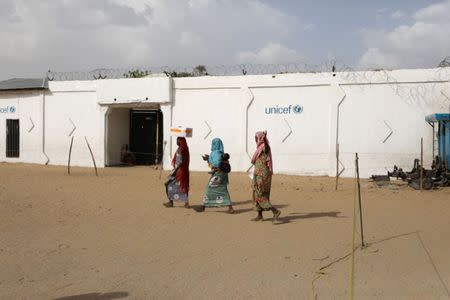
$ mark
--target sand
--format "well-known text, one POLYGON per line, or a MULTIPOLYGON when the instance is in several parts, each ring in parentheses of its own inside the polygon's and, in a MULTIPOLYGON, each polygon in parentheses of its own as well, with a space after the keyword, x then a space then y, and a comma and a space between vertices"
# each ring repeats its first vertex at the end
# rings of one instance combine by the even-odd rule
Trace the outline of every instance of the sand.
MULTIPOLYGON (((93 169, 73 168, 70 177, 62 167, 2 163, 0 170, 0 299, 286 299, 348 299, 350 287, 350 256, 337 260, 351 252, 354 193, 353 179, 342 180, 338 191, 334 191, 334 178, 321 177, 273 176, 272 202, 282 210, 281 221, 273 225, 270 212, 265 213, 265 221, 256 223, 249 220, 255 216, 251 203, 250 178, 245 174, 231 173, 229 189, 238 214, 228 215, 225 209, 207 209, 205 213, 197 212, 208 173, 191 173, 191 209, 185 209, 179 204, 172 209, 161 206, 165 198, 163 183, 159 178, 159 171, 149 167, 109 168, 99 170, 99 177, 95 177, 93 169), (319 272, 320 268, 331 263, 328 267, 319 272)), ((380 188, 363 179, 362 191, 364 234, 369 247, 356 250, 354 260, 354 299, 448 299, 450 283, 450 188, 433 191, 415 191, 401 184, 380 188)))

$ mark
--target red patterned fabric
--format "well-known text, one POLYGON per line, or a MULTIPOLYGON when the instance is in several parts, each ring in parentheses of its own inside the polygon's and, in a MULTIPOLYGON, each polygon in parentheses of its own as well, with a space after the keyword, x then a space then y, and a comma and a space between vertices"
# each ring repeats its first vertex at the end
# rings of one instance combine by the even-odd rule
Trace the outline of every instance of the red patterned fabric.
POLYGON ((267 166, 268 166, 271 173, 273 172, 273 167, 272 156, 270 147, 269 142, 267 138, 267 132, 265 131, 263 132, 256 132, 255 137, 257 148, 251 160, 252 164, 255 164, 258 157, 260 157, 263 151, 267 154, 267 166))
MULTIPOLYGON (((178 147, 177 151, 182 157, 182 162, 180 167, 177 172, 176 177, 177 180, 180 184, 180 190, 184 193, 188 193, 189 191, 189 166, 190 158, 189 149, 185 138, 181 137, 177 137, 177 143, 178 147)), ((172 163, 173 167, 175 167, 176 161, 176 152, 173 158, 172 163)))

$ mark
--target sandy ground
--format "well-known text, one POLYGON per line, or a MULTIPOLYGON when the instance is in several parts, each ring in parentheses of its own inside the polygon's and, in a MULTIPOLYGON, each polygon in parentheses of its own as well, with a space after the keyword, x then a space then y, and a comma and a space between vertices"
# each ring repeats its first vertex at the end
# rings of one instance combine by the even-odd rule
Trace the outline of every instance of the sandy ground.
MULTIPOLYGON (((0 164, 0 299, 256 299, 347 299, 349 294, 351 253, 354 182, 349 179, 343 180, 338 191, 334 191, 334 178, 317 177, 273 176, 272 201, 283 211, 279 224, 272 224, 271 213, 265 213, 266 221, 256 223, 249 220, 256 215, 252 210, 249 178, 244 174, 231 174, 230 192, 238 213, 234 215, 225 214, 226 209, 209 209, 204 214, 195 210, 201 203, 202 192, 208 178, 206 173, 192 173, 191 178, 191 203, 195 209, 165 208, 160 204, 166 199, 158 171, 148 167, 110 168, 99 170, 99 177, 95 177, 92 169, 73 168, 71 176, 66 175, 66 168, 17 164, 0 164)), ((401 186, 379 188, 364 180, 362 184, 364 235, 370 246, 355 252, 354 299, 447 299, 450 285, 450 189, 420 192, 401 186)))

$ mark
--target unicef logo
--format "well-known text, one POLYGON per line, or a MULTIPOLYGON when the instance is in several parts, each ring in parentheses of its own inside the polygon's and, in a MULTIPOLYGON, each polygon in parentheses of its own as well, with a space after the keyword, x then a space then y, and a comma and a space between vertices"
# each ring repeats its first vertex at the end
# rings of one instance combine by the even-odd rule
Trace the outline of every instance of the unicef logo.
POLYGON ((294 105, 282 106, 277 105, 272 107, 265 107, 265 114, 269 115, 274 114, 272 115, 277 115, 295 114, 301 114, 303 111, 303 106, 298 104, 294 105))
POLYGON ((299 114, 303 112, 303 107, 300 105, 297 105, 293 106, 293 112, 297 114, 299 114))
POLYGON ((14 106, 8 106, 4 107, 0 107, 0 113, 5 113, 3 114, 11 113, 15 113, 16 111, 16 107, 14 106))

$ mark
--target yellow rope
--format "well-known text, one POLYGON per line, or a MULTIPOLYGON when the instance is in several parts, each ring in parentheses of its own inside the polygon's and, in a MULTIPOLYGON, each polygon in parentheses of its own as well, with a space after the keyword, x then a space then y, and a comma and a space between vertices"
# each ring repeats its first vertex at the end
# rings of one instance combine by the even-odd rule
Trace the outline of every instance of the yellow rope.
POLYGON ((355 178, 354 199, 354 204, 353 217, 352 238, 352 248, 351 255, 350 276, 350 280, 349 286, 350 284, 349 290, 350 288, 349 295, 349 300, 353 300, 354 292, 354 261, 355 247, 356 227, 356 192, 357 186, 356 171, 356 167, 355 170, 355 178))

